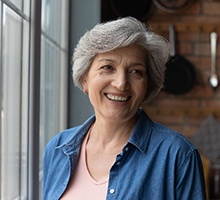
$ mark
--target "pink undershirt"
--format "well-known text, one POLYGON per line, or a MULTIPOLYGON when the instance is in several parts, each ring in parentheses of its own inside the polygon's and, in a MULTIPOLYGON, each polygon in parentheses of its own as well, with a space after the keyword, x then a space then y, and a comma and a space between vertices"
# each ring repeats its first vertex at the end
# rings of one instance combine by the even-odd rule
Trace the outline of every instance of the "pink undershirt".
POLYGON ((88 133, 83 142, 78 163, 72 178, 70 180, 67 190, 66 190, 61 198, 61 200, 89 200, 93 199, 98 200, 105 200, 106 198, 108 184, 108 180, 104 182, 98 182, 92 178, 87 167, 86 158, 86 145, 88 140, 89 134, 90 133, 88 133))

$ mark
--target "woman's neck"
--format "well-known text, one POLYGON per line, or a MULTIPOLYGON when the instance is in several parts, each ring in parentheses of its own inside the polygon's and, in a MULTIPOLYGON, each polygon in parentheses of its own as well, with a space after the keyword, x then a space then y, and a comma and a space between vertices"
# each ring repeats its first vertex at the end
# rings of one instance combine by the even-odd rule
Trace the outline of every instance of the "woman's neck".
POLYGON ((127 142, 134 128, 135 124, 137 120, 137 117, 134 118, 125 122, 102 120, 96 118, 96 120, 91 128, 91 130, 88 143, 98 146, 104 150, 106 149, 110 149, 119 147, 124 146, 127 142))

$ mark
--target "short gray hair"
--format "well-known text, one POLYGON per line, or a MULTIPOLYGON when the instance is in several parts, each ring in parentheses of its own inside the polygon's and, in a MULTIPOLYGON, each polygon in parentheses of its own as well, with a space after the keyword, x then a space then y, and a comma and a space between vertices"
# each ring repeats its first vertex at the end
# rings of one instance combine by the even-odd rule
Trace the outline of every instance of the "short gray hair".
POLYGON ((156 34, 146 27, 143 23, 132 17, 127 17, 103 23, 98 24, 92 29, 84 34, 79 41, 79 42, 75 49, 73 56, 73 80, 75 84, 78 88, 82 89, 81 81, 82 77, 86 75, 95 56, 101 53, 105 53, 118 48, 134 45, 139 45, 143 47, 147 50, 148 54, 148 67, 147 71, 148 79, 148 83, 146 101, 150 101, 152 99, 156 96, 163 86, 164 79, 165 75, 165 65, 169 57, 169 44, 166 39, 156 34))

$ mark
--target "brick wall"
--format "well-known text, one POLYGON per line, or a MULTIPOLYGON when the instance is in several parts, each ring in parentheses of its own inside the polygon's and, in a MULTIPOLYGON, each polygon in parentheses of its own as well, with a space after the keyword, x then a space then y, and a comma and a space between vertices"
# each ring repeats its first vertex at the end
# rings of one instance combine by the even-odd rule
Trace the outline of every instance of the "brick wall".
POLYGON ((153 119, 183 133, 185 136, 190 137, 195 134, 202 123, 209 115, 214 114, 216 118, 220 118, 220 85, 215 91, 209 86, 208 79, 210 75, 211 65, 210 33, 215 30, 218 34, 217 57, 217 72, 220 79, 220 0, 194 0, 193 4, 187 10, 173 14, 165 12, 153 5, 150 17, 146 21, 147 24, 158 33, 169 39, 169 24, 173 23, 176 29, 176 51, 183 56, 193 64, 196 70, 197 76, 196 84, 188 93, 180 95, 174 95, 161 91, 157 98, 147 105, 143 107, 153 119))

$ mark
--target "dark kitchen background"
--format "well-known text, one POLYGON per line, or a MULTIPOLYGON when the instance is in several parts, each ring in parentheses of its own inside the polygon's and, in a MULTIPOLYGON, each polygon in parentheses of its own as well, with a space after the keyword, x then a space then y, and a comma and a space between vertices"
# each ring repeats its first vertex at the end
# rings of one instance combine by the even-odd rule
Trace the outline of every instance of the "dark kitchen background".
MULTIPOLYGON (((162 91, 159 95, 150 105, 146 105, 149 114, 156 120, 184 134, 185 136, 190 137, 195 134, 202 123, 209 115, 213 114, 216 118, 220 118, 220 87, 213 89, 209 84, 209 77, 211 74, 211 58, 210 35, 211 31, 217 31, 218 35, 220 32, 220 1, 208 0, 198 0, 193 2, 186 10, 174 13, 167 12, 159 8, 152 2, 151 8, 149 11, 149 16, 145 21, 154 31, 160 34, 169 40, 169 25, 172 24, 175 26, 176 38, 176 51, 192 63, 196 71, 196 81, 191 90, 183 94, 175 95, 162 91)), ((220 46, 217 45, 217 72, 220 76, 220 68, 218 69, 220 65, 220 46)), ((102 12, 102 20, 113 18, 118 15, 110 14, 106 17, 106 13, 102 12)), ((109 12, 113 12, 113 9, 108 8, 109 12)), ((219 36, 218 44, 220 43, 220 34, 219 36)))
MULTIPOLYGON (((192 141, 202 154, 207 186, 214 183, 208 183, 212 176, 220 180, 220 168, 219 164, 220 152, 220 86, 211 86, 209 81, 213 67, 216 61, 215 70, 220 82, 220 0, 168 1, 161 1, 157 0, 151 1, 124 1, 110 0, 108 1, 102 0, 102 21, 110 20, 122 16, 131 15, 146 23, 147 26, 170 41, 170 25, 174 26, 175 44, 175 53, 184 57, 189 63, 184 66, 176 65, 182 73, 183 77, 179 77, 179 81, 183 81, 183 85, 179 85, 177 80, 176 88, 172 91, 162 90, 156 99, 144 107, 144 108, 153 119, 167 126, 180 132, 192 141), (211 54, 211 41, 210 37, 213 32, 217 35, 216 48, 216 55, 211 54), (189 67, 193 68, 194 72, 184 72, 183 67, 189 67), (189 88, 182 88, 190 81, 189 88)), ((220 198, 220 184, 218 180, 217 185, 218 190, 217 192, 220 198)))

